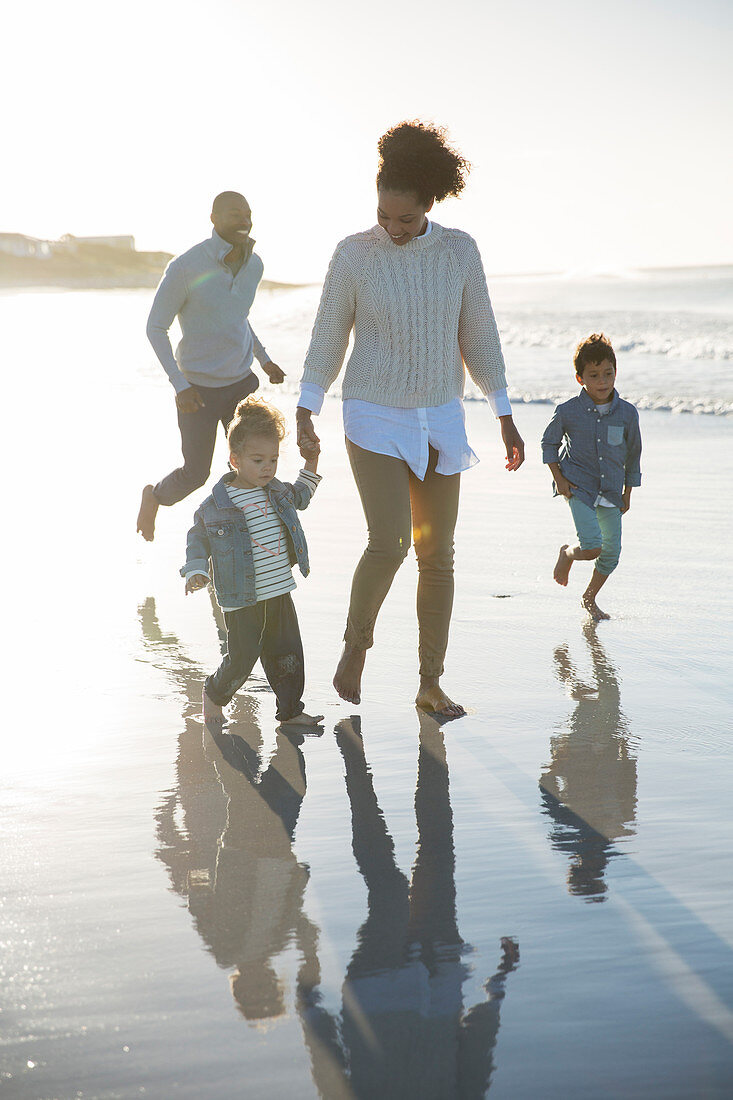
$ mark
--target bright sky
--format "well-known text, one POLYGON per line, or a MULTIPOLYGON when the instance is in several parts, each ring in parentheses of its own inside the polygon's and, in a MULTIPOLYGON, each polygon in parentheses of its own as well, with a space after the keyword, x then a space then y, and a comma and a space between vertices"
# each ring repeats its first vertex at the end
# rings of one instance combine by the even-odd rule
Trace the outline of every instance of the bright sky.
POLYGON ((139 248, 179 252, 208 235, 211 198, 222 189, 241 190, 252 204, 259 252, 268 278, 319 281, 337 240, 375 222, 376 138, 398 120, 417 117, 447 126, 454 141, 474 166, 465 196, 436 208, 435 219, 476 235, 489 273, 733 262, 733 66, 733 5, 727 0, 550 0, 393 0, 385 5, 353 4, 345 0, 126 0, 115 9, 96 0, 28 1, 6 14, 2 73, 5 169, 0 180, 0 229, 45 237, 133 232, 139 248))

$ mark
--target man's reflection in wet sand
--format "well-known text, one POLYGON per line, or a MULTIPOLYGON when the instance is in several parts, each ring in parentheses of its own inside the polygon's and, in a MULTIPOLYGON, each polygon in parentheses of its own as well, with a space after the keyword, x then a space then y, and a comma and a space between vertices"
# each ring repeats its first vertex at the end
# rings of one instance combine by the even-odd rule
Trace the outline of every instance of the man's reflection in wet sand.
POLYGON ((506 977, 518 965, 519 949, 511 938, 501 940, 502 954, 495 974, 485 982, 486 999, 464 1012, 462 986, 470 972, 462 960, 466 950, 456 924, 452 814, 449 799, 447 760, 441 727, 435 720, 420 711, 418 779, 415 800, 419 847, 410 882, 396 865, 393 843, 380 810, 365 755, 358 717, 338 724, 335 735, 345 763, 347 789, 352 809, 353 852, 368 889, 368 915, 359 932, 357 945, 346 973, 341 1016, 336 1021, 319 1006, 318 992, 301 982, 299 999, 316 1082, 322 1096, 421 1100, 484 1097, 489 1089, 506 977))
POLYGON ((592 662, 594 685, 584 684, 574 668, 566 644, 555 649, 554 660, 558 677, 576 702, 567 730, 551 740, 551 763, 540 779, 544 810, 557 822, 549 837, 554 848, 570 855, 568 886, 571 893, 585 897, 590 901, 603 901, 607 888, 603 875, 609 860, 616 852, 613 845, 614 839, 634 834, 637 778, 636 758, 630 752, 628 723, 621 709, 618 679, 598 637, 596 623, 587 623, 582 627, 592 662))
POLYGON ((163 658, 159 663, 183 691, 185 728, 180 737, 176 788, 166 795, 156 816, 161 847, 156 854, 169 868, 174 890, 186 898, 198 932, 222 968, 234 968, 230 986, 239 1009, 249 1021, 263 1021, 285 1014, 284 992, 272 961, 292 943, 301 950, 300 980, 310 984, 318 982, 317 929, 307 917, 302 906, 309 873, 292 852, 293 837, 306 787, 305 761, 300 746, 302 736, 278 733, 274 754, 262 770, 262 738, 251 697, 239 695, 231 720, 232 734, 206 731, 200 722, 203 673, 183 653, 176 637, 160 632, 152 599, 139 610, 147 647, 163 658))

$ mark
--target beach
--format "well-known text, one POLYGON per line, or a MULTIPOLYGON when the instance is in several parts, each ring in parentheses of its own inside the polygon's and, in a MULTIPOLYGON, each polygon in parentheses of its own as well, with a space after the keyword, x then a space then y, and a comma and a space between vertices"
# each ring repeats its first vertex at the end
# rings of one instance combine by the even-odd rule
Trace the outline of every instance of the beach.
MULTIPOLYGON (((194 507, 204 493, 160 513, 153 545, 134 534, 140 488, 176 464, 178 439, 170 387, 144 338, 149 291, 0 294, 4 358, 13 365, 4 458, 19 513, 8 523, 5 599, 11 657, 0 803, 3 945, 0 961, 0 1092, 11 1100, 86 1098, 372 1097, 579 1100, 592 1097, 724 1100, 733 1080, 733 885, 731 878, 731 517, 725 503, 733 475, 729 308, 715 272, 688 313, 680 313, 680 280, 647 281, 643 309, 630 317, 631 286, 614 283, 614 320, 634 345, 619 353, 619 392, 640 404, 643 484, 632 493, 620 566, 598 598, 613 618, 592 627, 579 606, 588 571, 578 562, 564 590, 551 580, 558 547, 573 533, 566 504, 553 498, 538 443, 556 398, 574 393, 567 334, 593 316, 603 288, 586 280, 583 300, 547 282, 535 343, 519 340, 528 291, 508 280, 493 298, 505 342, 516 421, 528 447, 524 468, 507 474, 496 424, 485 402, 466 401, 468 437, 481 462, 463 476, 456 553, 456 601, 444 683, 469 714, 442 726, 416 708, 415 555, 409 555, 382 610, 358 708, 341 702, 331 686, 354 566, 365 542, 364 521, 344 449, 339 399, 328 397, 320 419, 322 484, 303 518, 313 571, 295 591, 307 662, 306 708, 325 715, 323 735, 292 739, 276 731, 274 700, 259 667, 234 704, 225 738, 214 739, 200 722, 201 683, 219 661, 220 629, 206 590, 185 598, 179 571, 194 507), (664 345, 665 314, 680 340, 664 345)), ((284 389, 261 387, 293 419, 297 376, 313 311, 310 288, 259 298, 253 324, 289 377, 284 389)), ((278 476, 292 481, 300 466, 292 431, 283 448, 278 476)), ((211 480, 225 470, 226 452, 220 439, 211 480)))

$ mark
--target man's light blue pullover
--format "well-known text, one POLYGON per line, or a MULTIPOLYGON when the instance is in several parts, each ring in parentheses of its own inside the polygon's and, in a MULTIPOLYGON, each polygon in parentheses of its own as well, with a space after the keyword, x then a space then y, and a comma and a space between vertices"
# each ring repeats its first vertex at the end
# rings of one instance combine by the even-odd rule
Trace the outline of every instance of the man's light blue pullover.
POLYGON ((180 392, 190 386, 223 387, 240 381, 249 373, 254 354, 262 366, 271 359, 248 323, 248 315, 263 272, 262 260, 252 250, 255 241, 249 241, 244 263, 235 277, 223 261, 233 247, 213 231, 212 236, 171 261, 157 289, 147 324, 147 335, 176 392, 180 392), (174 356, 168 332, 176 315, 180 322, 182 337, 174 356))

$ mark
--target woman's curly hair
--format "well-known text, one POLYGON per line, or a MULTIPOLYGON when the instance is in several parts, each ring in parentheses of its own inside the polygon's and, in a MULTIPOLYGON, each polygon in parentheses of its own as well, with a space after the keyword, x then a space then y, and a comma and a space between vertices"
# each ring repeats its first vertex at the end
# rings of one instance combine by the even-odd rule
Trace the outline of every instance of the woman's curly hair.
POLYGON ((380 160, 377 176, 377 187, 384 190, 413 193, 427 206, 434 200, 439 202, 449 195, 458 196, 465 186, 465 178, 470 170, 470 163, 447 144, 445 128, 415 120, 402 122, 388 130, 378 141, 380 160))
POLYGON ((227 439, 231 451, 239 451, 250 436, 267 436, 282 442, 286 432, 286 421, 284 415, 277 409, 261 398, 250 395, 238 404, 227 430, 227 439))

